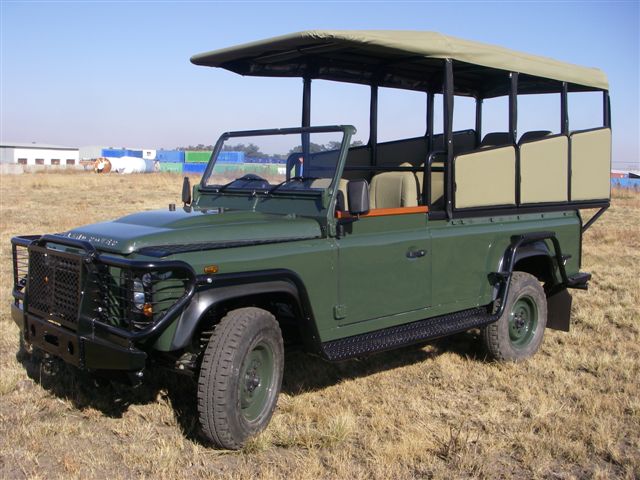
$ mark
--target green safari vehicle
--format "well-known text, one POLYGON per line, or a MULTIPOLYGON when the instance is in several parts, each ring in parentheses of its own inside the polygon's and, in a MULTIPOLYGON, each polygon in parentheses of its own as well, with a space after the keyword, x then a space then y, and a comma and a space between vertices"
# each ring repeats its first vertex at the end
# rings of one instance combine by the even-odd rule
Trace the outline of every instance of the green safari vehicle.
POLYGON ((582 234, 609 207, 611 148, 610 109, 607 78, 601 71, 428 32, 384 31, 307 31, 196 55, 191 60, 193 64, 223 68, 242 75, 303 78, 301 127, 224 133, 219 139, 200 182, 192 187, 185 176, 181 207, 139 213, 57 234, 13 237, 14 280, 12 313, 25 345, 90 372, 141 380, 151 362, 191 375, 197 382, 197 399, 202 431, 215 446, 236 450, 267 425, 275 409, 283 375, 284 343, 296 343, 329 361, 339 361, 479 328, 489 357, 505 361, 522 361, 538 351, 546 328, 569 331, 572 288, 586 289, 591 275, 580 271, 582 234), (370 92, 369 142, 353 142, 353 125, 311 126, 311 85, 315 79, 364 85, 370 92), (425 134, 387 142, 378 141, 378 92, 386 87, 424 93, 425 134), (518 132, 518 101, 529 94, 557 98, 560 129, 518 132), (601 94, 602 113, 595 128, 570 131, 568 97, 601 94), (507 131, 483 132, 483 101, 505 98, 507 131), (473 128, 454 131, 454 104, 464 97, 474 99, 473 128), (254 147, 240 163, 227 160, 242 144, 254 147), (580 209, 595 209, 587 222, 581 218, 580 209))

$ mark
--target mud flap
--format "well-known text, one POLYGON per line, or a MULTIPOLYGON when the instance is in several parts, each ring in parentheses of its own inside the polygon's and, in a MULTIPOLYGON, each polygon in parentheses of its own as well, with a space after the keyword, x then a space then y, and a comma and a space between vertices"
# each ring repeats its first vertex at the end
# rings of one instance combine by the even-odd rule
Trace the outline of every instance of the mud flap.
POLYGON ((570 319, 571 313, 572 297, 566 289, 563 289, 547 298, 547 328, 568 332, 570 328, 570 319))

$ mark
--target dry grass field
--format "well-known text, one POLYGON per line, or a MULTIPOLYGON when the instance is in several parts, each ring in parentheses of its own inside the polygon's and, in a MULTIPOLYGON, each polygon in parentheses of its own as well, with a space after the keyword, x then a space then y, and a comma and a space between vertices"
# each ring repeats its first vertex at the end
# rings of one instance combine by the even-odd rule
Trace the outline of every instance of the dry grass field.
POLYGON ((171 202, 179 203, 181 176, 168 174, 126 176, 60 173, 1 176, 0 308, 0 478, 291 478, 295 479, 516 478, 640 478, 640 194, 616 190, 611 209, 585 234, 583 269, 594 273, 589 292, 575 292, 571 333, 548 331, 539 355, 524 364, 508 365, 486 361, 473 332, 430 344, 338 364, 329 364, 298 352, 287 352, 283 391, 270 427, 240 452, 218 451, 204 445, 198 432, 194 387, 187 379, 153 371, 146 386, 136 389, 118 385, 96 386, 90 379, 64 366, 52 374, 32 359, 18 354, 18 330, 9 316, 11 282, 10 237, 17 234, 51 233, 145 209, 164 208, 171 202))

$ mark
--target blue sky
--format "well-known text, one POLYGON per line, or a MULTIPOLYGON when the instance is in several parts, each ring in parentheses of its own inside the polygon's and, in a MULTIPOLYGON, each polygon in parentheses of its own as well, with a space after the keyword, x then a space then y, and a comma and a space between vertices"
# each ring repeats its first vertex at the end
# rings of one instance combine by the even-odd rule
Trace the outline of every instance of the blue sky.
MULTIPOLYGON (((612 100, 615 163, 637 163, 639 158, 639 131, 640 11, 638 1, 576 2, 346 2, 16 2, 0 0, 0 26, 0 140, 80 145, 133 146, 154 148, 213 142, 222 131, 296 125, 300 122, 301 80, 246 78, 221 70, 194 66, 188 61, 191 54, 305 29, 396 29, 433 30, 604 70, 609 77, 612 100)), ((314 81, 312 124, 353 123, 359 130, 359 138, 367 140, 368 90, 363 86, 346 86, 314 81)), ((388 139, 418 134, 424 130, 424 108, 422 95, 385 89, 381 94, 381 138, 388 139)), ((557 98, 543 99, 522 103, 520 131, 557 124, 557 98)), ((586 127, 599 120, 599 98, 570 98, 571 129, 586 127)), ((487 107, 485 131, 502 129, 504 105, 498 101, 487 107)), ((459 101, 455 110, 463 118, 471 106, 459 101)), ((461 120, 456 127, 472 127, 461 120)))

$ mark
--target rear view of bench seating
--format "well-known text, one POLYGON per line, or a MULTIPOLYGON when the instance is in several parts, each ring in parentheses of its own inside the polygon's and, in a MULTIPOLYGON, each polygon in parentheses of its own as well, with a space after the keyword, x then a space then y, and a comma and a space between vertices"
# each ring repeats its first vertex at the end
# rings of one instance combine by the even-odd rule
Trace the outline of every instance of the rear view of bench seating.
POLYGON ((455 157, 454 161, 455 175, 455 208, 468 208, 507 205, 515 205, 515 174, 516 156, 515 147, 511 146, 482 149, 455 157))
POLYGON ((547 138, 522 142, 520 146, 520 160, 521 200, 522 204, 561 202, 568 200, 568 139, 564 134, 547 138))
POLYGON ((574 132, 570 135, 571 149, 571 197, 572 201, 609 199, 610 195, 611 143, 611 131, 608 127, 584 131, 574 132))
POLYGON ((516 205, 516 147, 519 151, 520 172, 519 179, 520 194, 519 205, 551 204, 572 201, 606 200, 610 198, 611 131, 608 127, 575 132, 570 135, 553 135, 548 131, 533 131, 523 134, 517 146, 490 146, 504 141, 504 132, 487 134, 478 150, 454 157, 455 185, 455 209, 516 205))

